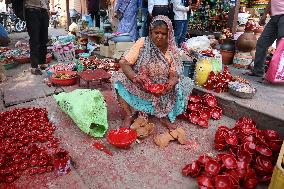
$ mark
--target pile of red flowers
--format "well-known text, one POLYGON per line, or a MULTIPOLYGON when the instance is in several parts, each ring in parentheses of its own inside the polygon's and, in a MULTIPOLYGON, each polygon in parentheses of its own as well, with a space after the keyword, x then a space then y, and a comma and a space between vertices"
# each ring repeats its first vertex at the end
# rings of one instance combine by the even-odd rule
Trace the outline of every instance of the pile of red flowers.
POLYGON ((229 71, 227 66, 225 66, 223 72, 220 72, 216 74, 212 71, 213 72, 210 72, 207 82, 204 85, 205 88, 209 90, 213 90, 218 93, 223 92, 227 92, 228 90, 228 84, 233 78, 229 71))
POLYGON ((216 97, 212 94, 207 93, 202 96, 198 95, 190 95, 186 112, 181 115, 180 118, 186 119, 190 121, 191 123, 199 125, 199 126, 207 128, 210 118, 212 118, 216 120, 220 119, 222 115, 222 109, 218 106, 217 102, 216 97))
POLYGON ((55 126, 49 122, 46 109, 38 108, 22 108, 20 109, 16 109, 0 113, 0 182, 12 182, 19 177, 25 172, 31 175, 38 173, 52 172, 54 168, 51 153, 54 151, 58 150, 59 140, 53 136, 55 130, 55 126))
POLYGON ((219 127, 215 135, 215 148, 218 150, 230 149, 227 153, 218 154, 216 158, 213 158, 206 155, 202 155, 195 161, 185 166, 181 172, 186 176, 197 177, 198 184, 200 188, 222 188, 239 189, 241 184, 244 188, 248 189, 255 188, 258 183, 269 183, 277 157, 281 147, 282 141, 278 135, 280 134, 273 130, 258 130, 254 121, 249 118, 243 117, 237 121, 234 128, 230 129, 225 126, 219 126, 219 127))

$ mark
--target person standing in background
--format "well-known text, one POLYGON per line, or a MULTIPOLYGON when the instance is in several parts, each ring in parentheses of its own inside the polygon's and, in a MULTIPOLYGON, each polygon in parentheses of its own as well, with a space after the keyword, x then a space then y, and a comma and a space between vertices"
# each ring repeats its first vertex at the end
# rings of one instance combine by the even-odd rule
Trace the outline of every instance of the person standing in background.
POLYGON ((169 16, 169 0, 149 0, 148 3, 148 8, 150 19, 151 19, 156 16, 158 15, 162 15, 170 17, 169 16))
POLYGON ((146 0, 138 0, 140 1, 139 4, 140 9, 142 16, 142 28, 141 37, 144 37, 148 36, 149 32, 148 27, 148 1, 146 0))
POLYGON ((273 44, 275 40, 278 40, 284 37, 284 0, 270 0, 268 5, 266 8, 264 13, 259 22, 261 26, 265 25, 266 17, 267 19, 267 14, 271 13, 271 17, 270 20, 265 27, 264 31, 262 33, 257 42, 256 49, 254 65, 254 67, 251 71, 246 73, 247 75, 259 77, 263 77, 264 73, 264 68, 267 52, 269 47, 273 44))
POLYGON ((138 36, 137 25, 138 4, 138 0, 118 0, 116 1, 115 12, 115 18, 116 16, 119 20, 118 30, 117 31, 121 33, 129 33, 130 36, 132 41, 136 41, 138 36))
POLYGON ((101 4, 100 1, 101 0, 88 0, 88 12, 91 16, 92 21, 94 21, 95 18, 95 27, 101 28, 100 27, 100 17, 99 13, 101 4))
POLYGON ((174 19, 175 25, 175 39, 178 46, 179 48, 181 45, 185 40, 188 29, 188 12, 190 11, 191 7, 188 5, 187 0, 172 0, 174 13, 175 13, 174 19))
POLYGON ((38 68, 39 64, 41 69, 46 69, 48 65, 46 63, 47 46, 48 38, 49 15, 49 0, 25 0, 25 13, 27 30, 30 38, 29 41, 30 48, 31 66, 31 73, 35 75, 42 75, 42 71, 38 68))

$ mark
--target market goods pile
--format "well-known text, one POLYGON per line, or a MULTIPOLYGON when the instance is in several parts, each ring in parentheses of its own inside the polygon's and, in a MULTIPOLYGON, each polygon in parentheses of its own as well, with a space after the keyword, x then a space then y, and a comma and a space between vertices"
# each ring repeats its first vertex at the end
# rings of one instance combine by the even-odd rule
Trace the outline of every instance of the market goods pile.
POLYGON ((31 175, 54 171, 53 157, 51 154, 56 153, 59 149, 59 140, 53 136, 55 130, 55 126, 49 122, 46 109, 38 108, 23 108, 17 109, 0 113, 0 183, 5 182, 12 182, 23 174, 27 173, 31 175))
POLYGON ((259 130, 256 128, 256 124, 251 118, 243 117, 237 121, 234 128, 230 129, 225 126, 219 126, 219 127, 215 135, 214 143, 217 150, 222 150, 229 149, 229 152, 218 154, 216 158, 210 157, 206 155, 202 155, 195 161, 185 166, 181 172, 186 176, 197 177, 197 181, 200 188, 228 188, 232 189, 236 188, 240 188, 240 185, 247 189, 256 188, 258 183, 269 183, 271 178, 274 166, 281 147, 282 141, 276 131, 272 130, 259 130))
POLYGON ((200 95, 190 95, 186 112, 180 116, 185 119, 188 119, 191 123, 199 125, 199 126, 207 128, 210 118, 217 120, 221 118, 222 114, 222 109, 218 106, 217 102, 216 97, 212 94, 207 93, 202 96, 200 95))

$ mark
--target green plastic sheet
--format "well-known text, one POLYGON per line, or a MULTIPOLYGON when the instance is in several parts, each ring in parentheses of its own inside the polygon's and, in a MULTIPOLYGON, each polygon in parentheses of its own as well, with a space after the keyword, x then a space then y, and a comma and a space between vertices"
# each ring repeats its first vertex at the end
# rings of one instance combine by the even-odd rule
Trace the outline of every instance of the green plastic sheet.
POLYGON ((107 115, 107 109, 105 101, 103 96, 99 90, 83 89, 78 89, 68 93, 64 92, 53 96, 60 107, 65 113, 69 115, 79 128, 84 132, 92 136, 97 137, 103 137, 106 132, 108 128, 107 115))

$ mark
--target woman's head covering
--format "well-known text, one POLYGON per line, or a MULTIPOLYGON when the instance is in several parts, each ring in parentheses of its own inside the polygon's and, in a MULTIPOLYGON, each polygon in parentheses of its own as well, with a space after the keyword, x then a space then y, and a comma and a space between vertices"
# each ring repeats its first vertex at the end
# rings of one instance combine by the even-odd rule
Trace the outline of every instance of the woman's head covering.
POLYGON ((159 20, 164 21, 166 24, 168 28, 168 49, 172 52, 173 56, 174 59, 178 59, 179 57, 178 47, 177 47, 174 36, 174 32, 172 23, 170 19, 166 16, 162 15, 157 15, 159 16, 154 17, 152 23, 151 21, 151 25, 152 27, 153 23, 159 20))

